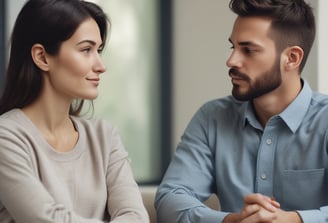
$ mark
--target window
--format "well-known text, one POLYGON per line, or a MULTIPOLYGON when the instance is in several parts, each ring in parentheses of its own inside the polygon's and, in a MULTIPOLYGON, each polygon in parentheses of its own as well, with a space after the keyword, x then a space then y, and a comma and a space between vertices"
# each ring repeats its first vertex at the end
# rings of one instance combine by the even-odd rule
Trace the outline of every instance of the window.
POLYGON ((132 160, 131 164, 136 180, 141 184, 159 182, 168 163, 170 149, 170 69, 168 57, 170 40, 170 15, 169 11, 170 7, 169 1, 139 0, 92 0, 100 5, 109 16, 112 24, 109 41, 103 55, 103 59, 107 67, 107 72, 101 76, 100 93, 98 98, 94 101, 95 109, 95 116, 107 119, 117 126, 127 150, 132 160))

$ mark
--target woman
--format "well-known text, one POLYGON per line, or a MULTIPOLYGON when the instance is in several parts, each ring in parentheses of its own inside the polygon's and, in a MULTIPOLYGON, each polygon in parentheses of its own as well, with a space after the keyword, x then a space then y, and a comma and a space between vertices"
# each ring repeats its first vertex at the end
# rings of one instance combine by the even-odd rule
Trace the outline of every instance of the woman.
POLYGON ((71 222, 120 222, 124 223, 149 222, 138 187, 133 177, 126 152, 116 130, 107 122, 95 119, 89 120, 79 117, 84 99, 91 100, 96 98, 98 94, 99 77, 106 69, 99 56, 106 42, 107 28, 109 22, 103 11, 95 4, 77 0, 28 0, 18 15, 12 34, 11 50, 4 92, 0 102, 0 223, 15 222, 33 223, 54 222, 66 223, 71 222))

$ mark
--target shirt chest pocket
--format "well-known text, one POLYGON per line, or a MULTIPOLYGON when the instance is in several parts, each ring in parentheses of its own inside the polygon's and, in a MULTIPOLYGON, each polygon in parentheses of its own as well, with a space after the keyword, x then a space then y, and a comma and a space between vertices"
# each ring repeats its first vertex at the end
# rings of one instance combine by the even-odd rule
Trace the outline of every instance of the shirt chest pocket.
POLYGON ((327 203, 328 198, 326 194, 328 194, 325 190, 327 181, 325 178, 325 169, 321 169, 299 170, 287 170, 283 171, 281 186, 282 191, 281 198, 282 208, 291 210, 317 209, 327 203))

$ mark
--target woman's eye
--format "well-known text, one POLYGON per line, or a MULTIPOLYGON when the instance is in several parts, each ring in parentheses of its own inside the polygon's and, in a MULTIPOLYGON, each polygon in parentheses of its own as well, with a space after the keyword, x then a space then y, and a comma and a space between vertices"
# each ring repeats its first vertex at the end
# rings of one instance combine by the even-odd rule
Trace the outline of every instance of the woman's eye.
POLYGON ((91 50, 91 48, 86 48, 82 49, 82 52, 89 53, 91 50))
POLYGON ((103 48, 101 48, 97 50, 98 52, 98 54, 102 54, 103 50, 103 48))

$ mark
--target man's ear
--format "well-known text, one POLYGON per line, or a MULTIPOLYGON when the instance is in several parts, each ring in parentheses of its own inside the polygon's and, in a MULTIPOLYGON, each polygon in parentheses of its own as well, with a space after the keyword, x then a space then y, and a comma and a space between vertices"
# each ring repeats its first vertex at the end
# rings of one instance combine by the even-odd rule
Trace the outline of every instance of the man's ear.
POLYGON ((304 56, 304 52, 302 48, 298 46, 293 46, 286 48, 284 51, 285 58, 285 62, 284 67, 285 65, 285 70, 288 71, 299 70, 299 68, 304 56))
POLYGON ((43 71, 48 71, 49 69, 49 67, 47 55, 45 48, 44 49, 43 45, 36 43, 38 44, 34 44, 31 49, 31 55, 34 62, 37 67, 43 71))

